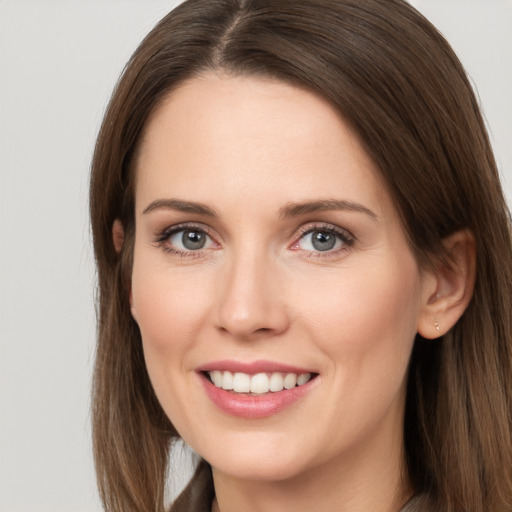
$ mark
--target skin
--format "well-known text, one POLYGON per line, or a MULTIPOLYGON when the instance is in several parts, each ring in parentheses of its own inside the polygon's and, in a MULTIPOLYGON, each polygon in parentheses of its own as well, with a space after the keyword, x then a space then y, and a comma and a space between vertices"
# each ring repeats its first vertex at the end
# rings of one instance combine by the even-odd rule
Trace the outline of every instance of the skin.
MULTIPOLYGON (((396 512, 412 493, 407 477, 403 475, 403 421, 407 367, 416 333, 435 338, 434 320, 449 328, 461 311, 448 316, 449 293, 465 297, 468 291, 459 291, 466 280, 443 273, 421 272, 409 247, 393 202, 377 169, 347 125, 327 102, 306 90, 264 79, 208 74, 190 80, 173 92, 148 121, 136 166, 136 233, 131 298, 132 312, 140 328, 148 371, 157 395, 167 415, 188 444, 212 465, 217 499, 212 510, 282 512, 319 510, 396 512), (208 362, 225 359, 248 362, 265 359, 310 369, 319 374, 309 392, 298 402, 269 418, 249 419, 231 416, 219 410, 208 398, 195 369, 208 362), (184 251, 179 234, 165 240, 162 231, 184 223, 209 234, 204 249, 184 251), (328 199, 348 202, 365 208, 328 209, 283 216, 283 209, 290 204, 328 199), (316 251, 306 230, 338 229, 350 242, 338 239, 332 251, 316 251), (154 203, 164 198, 206 204, 216 215, 183 211, 154 203)), ((458 238, 452 244, 465 256, 466 238, 458 238)))

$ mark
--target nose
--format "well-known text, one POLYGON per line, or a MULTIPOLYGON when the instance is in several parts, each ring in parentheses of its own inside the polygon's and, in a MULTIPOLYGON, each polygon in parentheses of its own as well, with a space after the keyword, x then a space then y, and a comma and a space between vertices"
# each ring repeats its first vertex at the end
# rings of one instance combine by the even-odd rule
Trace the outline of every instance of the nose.
POLYGON ((289 328, 289 316, 286 305, 283 276, 275 262, 267 256, 258 257, 254 254, 239 257, 228 263, 220 289, 219 299, 217 304, 216 321, 218 329, 239 339, 252 339, 263 336, 269 336, 281 334, 289 328))

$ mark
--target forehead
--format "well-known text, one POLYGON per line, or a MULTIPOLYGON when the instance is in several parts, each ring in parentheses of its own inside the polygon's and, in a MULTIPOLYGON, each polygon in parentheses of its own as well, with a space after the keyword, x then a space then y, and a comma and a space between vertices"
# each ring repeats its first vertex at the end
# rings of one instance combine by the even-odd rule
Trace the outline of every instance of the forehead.
POLYGON ((324 198, 336 193, 362 201, 380 202, 383 195, 389 200, 380 173, 350 128, 332 106, 324 99, 306 90, 273 80, 250 77, 218 75, 212 73, 189 80, 170 93, 151 116, 146 127, 136 165, 137 178, 136 197, 138 208, 158 194, 189 195, 193 192, 194 199, 209 202, 213 192, 222 189, 224 194, 239 195, 248 191, 275 196, 277 191, 281 192, 278 202, 305 200, 312 196, 324 198))

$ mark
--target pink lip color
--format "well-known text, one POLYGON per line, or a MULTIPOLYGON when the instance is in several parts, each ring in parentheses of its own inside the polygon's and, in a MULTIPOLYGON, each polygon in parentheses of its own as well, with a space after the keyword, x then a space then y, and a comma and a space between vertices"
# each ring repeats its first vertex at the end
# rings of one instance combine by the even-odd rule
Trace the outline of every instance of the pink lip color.
POLYGON ((306 369, 270 361, 260 360, 249 363, 229 360, 220 360, 204 364, 196 369, 197 372, 205 372, 214 370, 246 373, 252 375, 259 373, 271 373, 275 372, 288 373, 294 373, 298 374, 305 373, 316 373, 314 370, 306 369))
POLYGON ((196 369, 207 394, 214 404, 224 412, 230 415, 250 419, 264 418, 276 414, 295 403, 308 393, 315 384, 316 378, 305 384, 291 389, 259 395, 247 394, 239 394, 216 387, 202 372, 214 370, 248 373, 247 374, 280 372, 285 373, 313 373, 306 370, 271 362, 259 361, 252 363, 242 363, 231 361, 220 361, 208 364, 196 369))

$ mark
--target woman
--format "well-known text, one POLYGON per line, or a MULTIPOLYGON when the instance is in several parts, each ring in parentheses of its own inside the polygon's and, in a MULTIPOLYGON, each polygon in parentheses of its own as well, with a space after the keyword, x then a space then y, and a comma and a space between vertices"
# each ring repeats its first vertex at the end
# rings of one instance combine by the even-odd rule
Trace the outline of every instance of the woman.
POLYGON ((171 511, 333 510, 346 511, 512 511, 511 372, 511 244, 509 218, 484 124, 474 95, 458 59, 433 26, 402 0, 191 0, 180 5, 156 26, 132 57, 114 93, 97 142, 91 179, 91 216, 99 279, 99 333, 93 411, 95 452, 100 492, 107 510, 163 510, 169 448, 180 436, 202 457, 192 481, 172 505, 171 511))

